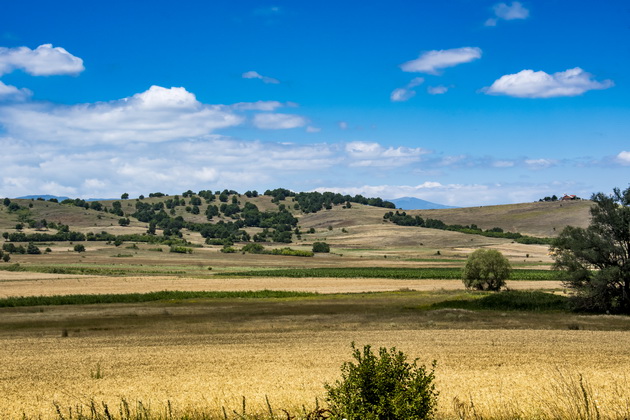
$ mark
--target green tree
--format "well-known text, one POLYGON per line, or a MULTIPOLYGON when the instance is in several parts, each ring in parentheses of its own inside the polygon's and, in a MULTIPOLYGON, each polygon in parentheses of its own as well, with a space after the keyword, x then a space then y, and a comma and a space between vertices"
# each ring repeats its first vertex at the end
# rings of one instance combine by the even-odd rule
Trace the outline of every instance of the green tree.
POLYGON ((490 249, 478 249, 471 254, 468 258, 462 274, 462 277, 465 287, 480 290, 498 291, 505 285, 505 281, 509 276, 511 271, 511 267, 509 262, 499 251, 490 249))
POLYGON ((125 192, 125 194, 124 192, 121 196, 121 199, 126 200, 129 198, 129 194, 125 192))
POLYGON ((325 242, 314 242, 312 246, 312 252, 317 253, 329 253, 330 251, 330 245, 325 242))
POLYGON ((565 272, 565 285, 573 291, 572 301, 575 309, 630 314, 630 186, 623 192, 615 188, 611 197, 601 193, 594 194, 591 199, 596 204, 590 209, 591 220, 587 229, 567 226, 552 243, 551 250, 555 260, 554 267, 565 272))
POLYGON ((85 246, 82 244, 76 244, 74 247, 74 251, 79 253, 84 252, 85 252, 85 246))
POLYGON ((378 355, 373 353, 370 346, 366 345, 361 352, 352 342, 353 356, 356 362, 346 362, 341 366, 342 378, 333 384, 326 384, 327 400, 334 418, 353 420, 383 420, 404 419, 409 420, 430 419, 434 417, 438 394, 433 383, 434 379, 434 370, 427 371, 424 365, 417 366, 417 360, 409 363, 405 354, 393 348, 389 350, 380 347, 378 355))
POLYGON ((27 247, 26 249, 26 253, 34 255, 41 254, 41 250, 35 245, 31 242, 30 242, 27 247))

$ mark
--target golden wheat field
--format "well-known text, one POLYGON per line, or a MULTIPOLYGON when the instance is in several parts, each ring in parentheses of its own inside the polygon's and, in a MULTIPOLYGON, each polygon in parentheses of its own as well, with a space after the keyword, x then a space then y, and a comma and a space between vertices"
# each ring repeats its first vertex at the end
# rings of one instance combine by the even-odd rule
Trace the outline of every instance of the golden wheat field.
POLYGON ((53 401, 67 407, 91 400, 108 401, 113 407, 122 397, 132 401, 139 399, 153 406, 163 406, 169 401, 178 409, 217 407, 239 408, 244 395, 252 411, 263 411, 266 395, 275 407, 293 409, 302 405, 314 405, 315 398, 323 398, 323 383, 337 379, 340 364, 349 357, 349 342, 370 343, 376 346, 395 346, 427 363, 435 359, 438 363, 436 371, 440 417, 457 418, 458 414, 453 406, 454 397, 465 403, 473 402, 476 410, 483 415, 532 418, 563 404, 554 385, 566 390, 569 378, 575 379, 579 373, 588 380, 603 415, 628 414, 629 395, 627 373, 630 366, 630 336, 624 332, 507 330, 383 330, 320 332, 263 332, 202 334, 198 331, 166 331, 160 333, 127 336, 3 338, 0 352, 2 363, 0 406, 2 418, 19 418, 23 413, 42 415, 44 419, 53 415, 53 401))
POLYGON ((277 411, 283 408, 297 413, 302 405, 312 407, 324 398, 323 384, 339 378, 340 365, 351 358, 350 342, 396 348, 427 365, 436 360, 436 384, 439 391, 439 418, 574 418, 581 407, 579 377, 597 405, 601 418, 623 418, 630 413, 630 395, 627 376, 630 366, 630 321, 624 317, 521 313, 479 313, 454 309, 415 311, 414 303, 432 296, 429 292, 399 292, 388 295, 366 294, 272 301, 248 300, 205 300, 162 303, 15 308, 0 309, 0 418, 19 418, 23 415, 45 418, 56 418, 54 402, 65 409, 94 401, 115 407, 121 400, 138 401, 160 410, 170 403, 176 412, 213 409, 241 410, 243 396, 250 412, 266 412, 266 396, 277 411))

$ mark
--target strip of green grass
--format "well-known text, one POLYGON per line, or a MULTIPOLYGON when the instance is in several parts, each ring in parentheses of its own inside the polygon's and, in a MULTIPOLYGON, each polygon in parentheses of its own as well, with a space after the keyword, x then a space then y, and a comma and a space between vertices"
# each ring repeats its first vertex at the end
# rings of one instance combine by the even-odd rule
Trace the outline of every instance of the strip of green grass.
POLYGON ((198 298, 211 299, 269 299, 309 297, 316 296, 317 293, 280 291, 263 290, 261 291, 217 292, 173 291, 165 291, 145 293, 115 294, 89 295, 63 295, 49 296, 15 297, 0 299, 0 307, 50 306, 53 305, 73 305, 96 304, 127 303, 132 303, 171 300, 200 299, 198 298))
POLYGON ((567 311, 569 308, 569 299, 567 297, 539 291, 505 291, 485 294, 478 298, 455 300, 447 300, 432 304, 429 309, 455 308, 457 309, 480 310, 522 311, 567 311))
POLYGON ((160 270, 151 270, 136 268, 115 268, 92 266, 57 266, 27 265, 13 264, 11 265, 0 265, 0 270, 6 271, 25 272, 31 272, 55 274, 70 274, 91 275, 114 276, 122 276, 132 274, 161 275, 171 274, 186 274, 186 271, 160 270))
MULTIPOLYGON (((461 279, 461 268, 444 267, 410 268, 368 267, 362 268, 342 267, 340 268, 315 268, 260 270, 244 271, 220 274, 224 276, 279 277, 301 278, 308 277, 351 278, 378 278, 401 279, 461 279)), ((536 270, 514 269, 509 280, 560 280, 560 272, 548 270, 536 270)))

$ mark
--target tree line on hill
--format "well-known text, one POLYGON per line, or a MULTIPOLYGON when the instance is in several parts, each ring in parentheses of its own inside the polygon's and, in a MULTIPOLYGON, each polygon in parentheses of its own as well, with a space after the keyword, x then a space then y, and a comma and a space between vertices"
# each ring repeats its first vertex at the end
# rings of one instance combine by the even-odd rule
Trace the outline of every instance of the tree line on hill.
POLYGON ((479 228, 476 224, 464 225, 457 224, 449 225, 438 219, 427 218, 426 220, 419 216, 413 216, 403 212, 396 211, 395 213, 390 211, 384 214, 383 219, 391 222, 397 225, 404 226, 413 226, 459 232, 469 234, 475 234, 487 237, 501 238, 510 239, 516 242, 526 244, 542 244, 546 245, 551 243, 552 238, 541 238, 524 235, 517 232, 504 232, 503 228, 495 227, 485 230, 479 228))
MULTIPOLYGON (((47 228, 58 229, 57 233, 37 233, 27 234, 23 232, 5 233, 4 238, 12 242, 75 241, 105 240, 110 241, 133 240, 141 242, 157 242, 155 238, 157 229, 161 229, 163 240, 171 240, 183 237, 182 228, 198 232, 205 238, 207 244, 230 244, 234 242, 292 242, 294 234, 301 235, 298 225, 298 220, 281 201, 292 198, 293 210, 311 213, 341 205, 345 208, 351 208, 353 203, 389 208, 396 208, 393 203, 377 198, 367 198, 360 195, 352 196, 329 192, 296 193, 287 189, 280 188, 265 191, 264 195, 269 196, 278 207, 278 211, 262 211, 250 201, 241 206, 240 194, 233 190, 216 191, 202 190, 197 193, 190 190, 158 202, 146 202, 143 195, 136 200, 134 211, 126 213, 120 200, 112 201, 109 207, 98 201, 87 201, 79 198, 63 200, 60 204, 76 206, 86 209, 114 214, 120 217, 119 222, 121 226, 130 225, 130 216, 149 225, 146 235, 111 235, 106 232, 85 235, 78 232, 72 232, 64 225, 30 220, 29 226, 36 224, 47 228), (186 212, 195 215, 201 214, 203 204, 207 205, 204 213, 208 222, 204 223, 187 221, 181 215, 177 215, 177 207, 183 207, 186 212), (263 229, 252 236, 245 231, 245 227, 257 227, 263 229), (216 221, 215 217, 230 219, 216 221)), ((11 211, 17 211, 24 208, 6 198, 4 204, 11 211)), ((259 193, 255 190, 245 192, 245 196, 249 198, 259 197, 259 193)), ((152 198, 161 198, 169 196, 160 192, 148 194, 152 198)), ((123 193, 120 198, 127 201, 129 194, 123 193)), ((53 198, 50 202, 58 202, 53 198)))

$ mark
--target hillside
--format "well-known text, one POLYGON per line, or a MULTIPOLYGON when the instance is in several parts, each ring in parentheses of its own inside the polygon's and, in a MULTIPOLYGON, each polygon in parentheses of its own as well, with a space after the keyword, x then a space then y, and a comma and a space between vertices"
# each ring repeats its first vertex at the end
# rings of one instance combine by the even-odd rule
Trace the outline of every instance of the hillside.
POLYGON ((543 237, 554 237, 566 226, 587 227, 590 219, 589 210, 593 203, 588 200, 572 201, 540 202, 503 205, 431 210, 411 211, 408 214, 419 215, 424 218, 430 218, 439 219, 448 224, 466 224, 474 223, 483 229, 490 229, 494 227, 499 227, 506 231, 517 232, 527 235, 543 237))
MULTIPOLYGON (((169 217, 198 224, 223 222, 227 223, 239 221, 243 212, 228 216, 220 212, 209 222, 206 215, 207 207, 233 204, 241 210, 248 206, 255 206, 261 212, 276 212, 282 210, 297 217, 297 227, 303 232, 313 229, 320 231, 331 229, 328 236, 334 237, 337 231, 351 229, 355 235, 364 232, 379 236, 381 245, 411 245, 407 236, 418 237, 418 229, 424 232, 434 230, 399 226, 383 221, 383 216, 389 209, 356 203, 350 206, 339 204, 314 212, 305 213, 300 209, 295 197, 287 197, 277 200, 270 196, 261 195, 253 197, 243 195, 229 194, 226 203, 215 199, 209 202, 195 195, 185 198, 178 196, 151 197, 142 199, 100 201, 105 211, 73 205, 40 200, 15 199, 11 201, 21 206, 21 210, 10 212, 6 206, 0 206, 0 232, 15 232, 16 224, 29 220, 53 222, 70 226, 72 230, 84 233, 98 233, 105 231, 114 234, 141 234, 147 231, 148 223, 132 216, 140 204, 168 209, 174 200, 180 200, 180 205, 173 206, 169 211, 169 217), (119 220, 122 216, 110 213, 115 202, 120 203, 120 211, 129 221, 129 226, 119 226, 119 220), (193 197, 197 197, 197 210, 190 208, 193 197)), ((572 201, 568 202, 542 202, 475 207, 428 210, 409 210, 407 214, 441 220, 448 224, 476 225, 483 229, 499 227, 506 231, 541 237, 554 237, 567 225, 583 227, 588 226, 590 201, 572 201)), ((454 232, 437 231, 428 235, 451 236, 454 232)), ((252 236, 262 230, 256 227, 245 228, 252 236)), ((344 235, 339 241, 350 244, 352 235, 344 235)), ((31 229, 25 224, 24 232, 36 231, 35 226, 31 229)), ((370 239, 365 238, 358 241, 357 245, 370 239)), ((188 237, 195 237, 190 232, 186 232, 188 237)))

